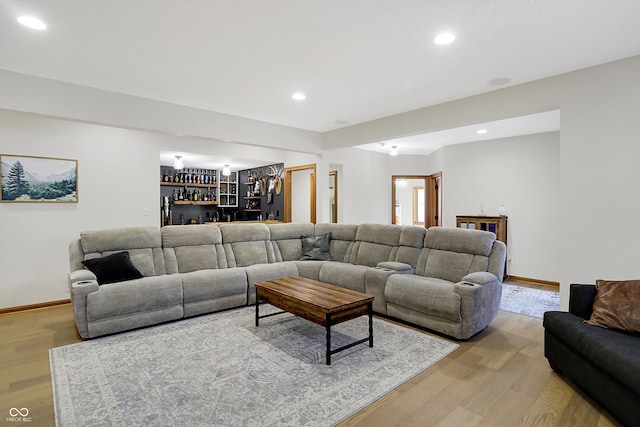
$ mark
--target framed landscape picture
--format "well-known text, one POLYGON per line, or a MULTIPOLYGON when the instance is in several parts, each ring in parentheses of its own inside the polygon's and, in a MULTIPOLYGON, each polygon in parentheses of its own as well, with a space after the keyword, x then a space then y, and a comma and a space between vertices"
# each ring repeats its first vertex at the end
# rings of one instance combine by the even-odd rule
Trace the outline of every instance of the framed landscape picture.
POLYGON ((0 185, 1 191, 0 202, 47 202, 78 203, 78 193, 77 174, 78 164, 77 160, 42 157, 10 155, 0 154, 0 172, 1 176, 0 185))

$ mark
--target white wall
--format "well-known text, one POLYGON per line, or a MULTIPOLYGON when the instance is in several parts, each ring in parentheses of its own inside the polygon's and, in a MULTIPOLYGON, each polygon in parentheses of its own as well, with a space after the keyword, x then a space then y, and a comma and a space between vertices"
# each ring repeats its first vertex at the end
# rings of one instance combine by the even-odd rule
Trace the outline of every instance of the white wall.
MULTIPOLYGON (((640 239, 640 228, 635 226, 640 208, 640 199, 637 195, 640 184, 640 169, 637 165, 640 157, 640 146, 637 142, 637 120, 640 107, 640 55, 627 59, 506 88, 341 129, 323 134, 323 149, 340 148, 346 145, 362 144, 419 133, 559 109, 561 113, 560 152, 560 183, 559 236, 545 231, 550 244, 560 248, 560 278, 561 308, 568 308, 569 284, 577 282, 593 283, 597 278, 638 278, 638 254, 637 243, 640 239)), ((444 188, 448 195, 447 174, 443 171, 444 188)), ((450 165, 446 151, 441 160, 450 165)))
POLYGON ((159 226, 160 193, 159 178, 159 151, 172 150, 260 159, 266 164, 284 162, 286 166, 313 163, 318 159, 316 155, 213 141, 200 138, 174 136, 156 132, 131 130, 67 121, 30 114, 0 110, 0 153, 78 159, 79 202, 74 204, 38 203, 0 203, 0 308, 11 307, 67 299, 68 243, 83 230, 144 225, 159 226), (143 215, 145 208, 149 208, 150 216, 143 215))
MULTIPOLYGON (((389 156, 372 152, 352 148, 328 151, 323 156, 325 168, 318 171, 318 175, 328 176, 328 164, 338 164, 342 166, 342 177, 340 181, 339 196, 339 222, 347 224, 370 223, 391 223, 391 181, 388 162, 389 156)), ((326 201, 326 197, 317 199, 326 201)), ((328 205, 324 204, 328 213, 328 205)), ((323 218, 328 218, 328 214, 323 218)))
POLYGON ((479 215, 482 206, 485 215, 498 215, 499 206, 504 203, 508 216, 508 257, 511 261, 508 266, 509 274, 526 277, 560 282, 560 247, 552 241, 560 234, 559 208, 560 204, 560 136, 558 132, 548 133, 444 147, 445 166, 443 172, 443 227, 456 227, 456 215, 479 215))

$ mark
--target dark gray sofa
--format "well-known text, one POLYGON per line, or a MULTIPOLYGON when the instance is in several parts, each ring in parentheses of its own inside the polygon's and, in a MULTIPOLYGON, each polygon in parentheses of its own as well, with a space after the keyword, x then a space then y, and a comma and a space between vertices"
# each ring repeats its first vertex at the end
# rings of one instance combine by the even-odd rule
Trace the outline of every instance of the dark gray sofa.
POLYGON ((592 308, 596 293, 596 285, 572 284, 570 288, 569 312, 552 311, 544 313, 544 352, 552 369, 564 375, 601 405, 624 424, 630 426, 640 426, 640 336, 594 326, 584 323, 592 315, 592 308))

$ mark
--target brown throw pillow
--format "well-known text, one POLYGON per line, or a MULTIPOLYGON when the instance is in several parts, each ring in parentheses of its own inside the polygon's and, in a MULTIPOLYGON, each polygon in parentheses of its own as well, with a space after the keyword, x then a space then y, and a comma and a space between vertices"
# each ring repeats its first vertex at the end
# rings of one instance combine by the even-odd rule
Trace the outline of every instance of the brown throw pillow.
POLYGON ((593 307, 593 312, 590 319, 585 321, 585 323, 611 329, 623 330, 636 334, 640 334, 640 280, 615 281, 597 280, 596 283, 597 292, 593 307))

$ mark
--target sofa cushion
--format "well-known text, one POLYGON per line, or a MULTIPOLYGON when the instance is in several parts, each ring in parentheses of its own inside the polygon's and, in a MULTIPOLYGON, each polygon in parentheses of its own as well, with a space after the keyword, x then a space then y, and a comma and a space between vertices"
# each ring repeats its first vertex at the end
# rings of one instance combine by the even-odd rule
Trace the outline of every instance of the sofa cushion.
POLYGON ((302 248, 302 255, 300 260, 306 260, 331 261, 330 248, 331 232, 318 236, 305 236, 301 238, 302 248))
POLYGON ((314 224, 308 223, 284 223, 280 224, 268 224, 270 235, 270 239, 275 253, 276 261, 288 261, 299 260, 302 256, 302 243, 301 238, 304 236, 310 236, 314 234, 314 224))
POLYGON ((351 250, 355 241, 356 234, 358 229, 358 225, 327 223, 316 224, 314 230, 314 235, 322 235, 331 232, 331 236, 330 251, 331 259, 335 261, 348 262, 351 250))
POLYGON ((430 249, 426 262, 424 276, 435 277, 452 282, 459 282, 469 271, 474 258, 472 254, 430 249))
POLYGON ((424 313, 450 321, 457 323, 461 323, 461 305, 460 296, 454 292, 454 284, 442 279, 400 274, 394 274, 389 277, 384 291, 387 302, 399 306, 408 308, 414 311, 424 313))
POLYGON ((568 347, 584 358, 640 396, 640 364, 637 359, 640 353, 640 339, 635 335, 594 326, 584 323, 582 318, 567 312, 551 311, 544 314, 543 326, 547 332, 554 335, 568 347))
POLYGON ((104 230, 85 231, 80 233, 80 237, 82 248, 85 253, 97 253, 119 251, 131 249, 136 249, 157 247, 161 247, 161 238, 159 229, 156 227, 129 227, 104 230))
POLYGON ((84 231, 80 235, 80 242, 85 259, 93 259, 123 251, 128 251, 132 263, 145 277, 166 274, 160 231, 158 227, 130 227, 105 230, 84 231))
POLYGON ((323 282, 343 287, 349 289, 365 293, 366 273, 372 267, 339 262, 326 262, 321 266, 319 274, 319 280, 323 282))
POLYGON ((584 321, 591 325, 607 328, 621 330, 637 334, 640 334, 640 280, 616 281, 597 280, 596 285, 597 292, 593 305, 593 311, 589 320, 584 321))
POLYGON ((255 304, 255 283, 265 281, 273 280, 288 277, 298 276, 299 272, 296 263, 292 262, 277 262, 279 263, 265 264, 257 264, 249 266, 244 269, 246 273, 248 286, 247 289, 247 304, 255 304))
POLYGON ((263 264, 276 262, 275 252, 271 241, 269 228, 264 224, 250 223, 248 224, 225 224, 220 226, 227 263, 228 267, 242 267, 257 264, 263 264))
MULTIPOLYGON (((183 290, 179 275, 163 275, 152 277, 145 277, 129 281, 113 283, 107 286, 101 286, 99 292, 92 292, 87 295, 87 318, 89 322, 146 312, 159 311, 167 307, 178 306, 182 315, 183 290)), ((124 325, 122 330, 130 329, 124 325)))
POLYGON ((473 230, 454 228, 432 227, 426 230, 424 243, 424 247, 434 249, 452 252, 466 253, 484 256, 489 256, 491 252, 496 237, 494 233, 478 230, 473 230))
POLYGON ((247 276, 243 268, 228 268, 224 269, 212 269, 189 272, 180 275, 182 281, 184 305, 184 316, 188 317, 243 305, 247 304, 247 276))
POLYGON ((395 254, 400 241, 401 227, 396 225, 374 224, 363 224, 358 227, 356 235, 356 241, 352 249, 349 258, 345 260, 353 264, 375 267, 380 262, 395 260, 395 254))
POLYGON ((217 226, 209 225, 176 225, 161 228, 161 232, 167 272, 171 274, 188 272, 209 269, 226 268, 226 259, 222 245, 222 238, 220 230, 217 226))
POLYGON ((394 256, 394 261, 411 265, 414 269, 416 267, 418 258, 424 242, 424 237, 426 233, 426 229, 424 227, 412 226, 403 226, 401 232, 399 246, 394 256))
POLYGON ((128 252, 124 251, 101 257, 82 261, 82 264, 86 266, 91 272, 95 274, 98 284, 100 285, 136 279, 143 277, 139 271, 132 263, 128 252))

